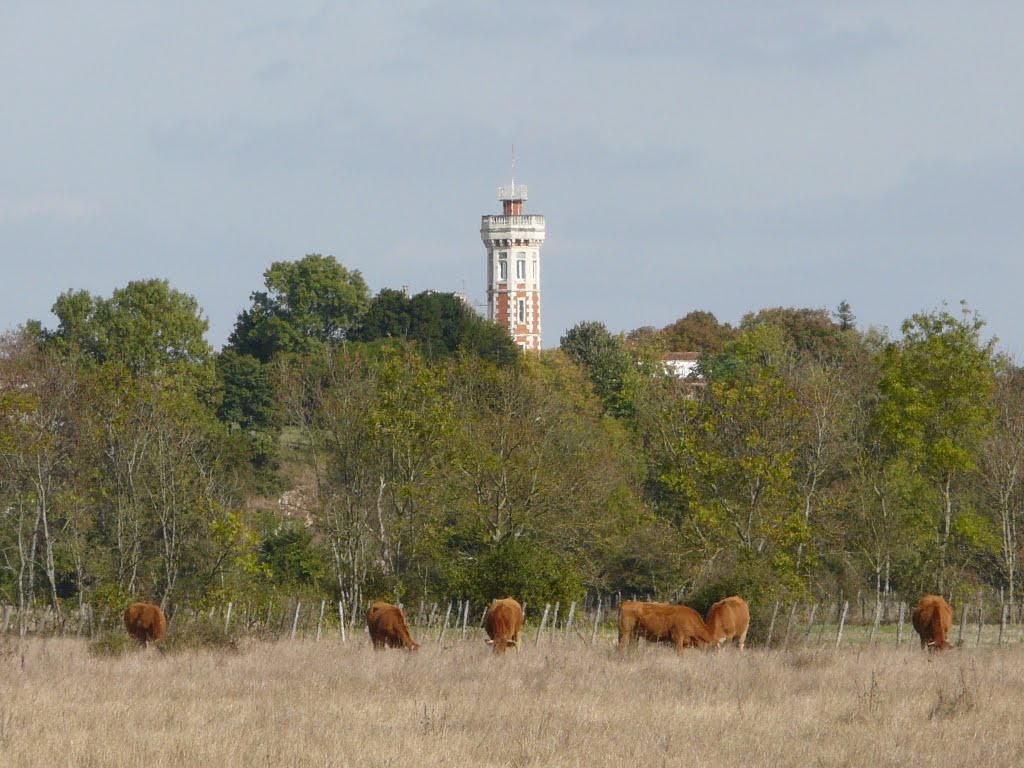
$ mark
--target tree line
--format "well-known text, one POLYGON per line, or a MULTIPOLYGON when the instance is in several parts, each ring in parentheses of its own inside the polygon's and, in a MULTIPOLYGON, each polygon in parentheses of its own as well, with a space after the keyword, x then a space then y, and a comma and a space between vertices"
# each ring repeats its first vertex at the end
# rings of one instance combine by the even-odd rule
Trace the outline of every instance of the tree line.
POLYGON ((905 596, 1003 591, 1012 602, 1019 591, 1020 472, 1024 458, 1024 380, 1015 364, 999 353, 975 311, 943 307, 910 316, 895 337, 876 329, 859 330, 851 310, 773 308, 746 315, 735 328, 697 310, 664 328, 645 327, 617 336, 599 322, 581 322, 565 333, 558 349, 523 355, 500 326, 483 320, 455 294, 370 291, 361 275, 325 255, 272 264, 221 351, 205 342, 206 322, 196 301, 160 280, 135 281, 105 297, 69 290, 54 301, 55 328, 31 320, 0 338, 0 601, 21 606, 121 606, 136 596, 163 604, 265 603, 300 596, 349 601, 357 594, 409 602, 455 596, 480 604, 507 593, 534 604, 580 599, 586 592, 616 592, 700 603, 736 592, 755 602, 866 590, 905 596), (698 374, 681 381, 661 361, 669 351, 700 352, 698 374))

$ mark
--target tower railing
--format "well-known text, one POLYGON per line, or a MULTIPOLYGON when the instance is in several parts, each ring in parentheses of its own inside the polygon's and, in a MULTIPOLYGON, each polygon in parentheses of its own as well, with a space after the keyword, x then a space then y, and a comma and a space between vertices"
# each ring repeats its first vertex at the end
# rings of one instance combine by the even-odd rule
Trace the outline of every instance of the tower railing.
POLYGON ((486 215, 482 216, 482 225, 489 225, 492 227, 544 227, 544 215, 502 215, 486 215))
POLYGON ((528 199, 528 189, 526 185, 515 185, 514 183, 510 186, 501 185, 498 189, 498 199, 503 201, 506 200, 522 200, 524 201, 528 199))

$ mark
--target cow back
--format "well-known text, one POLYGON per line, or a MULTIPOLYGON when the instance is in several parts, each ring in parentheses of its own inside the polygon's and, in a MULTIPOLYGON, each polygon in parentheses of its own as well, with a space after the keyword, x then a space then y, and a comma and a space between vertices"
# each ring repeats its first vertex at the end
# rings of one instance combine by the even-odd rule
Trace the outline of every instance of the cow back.
POLYGON ((374 648, 404 648, 408 650, 417 650, 420 646, 412 640, 404 615, 400 607, 378 600, 372 604, 367 614, 367 626, 374 648))
POLYGON ((525 617, 522 607, 514 598, 503 598, 493 600, 485 615, 485 629, 494 652, 500 654, 505 652, 509 646, 518 646, 525 617))
POLYGON ((143 643, 153 642, 162 639, 166 633, 167 623, 165 615, 159 606, 151 603, 136 602, 130 604, 126 609, 124 615, 124 621, 127 632, 130 636, 143 643))
POLYGON ((714 642, 711 633, 700 614, 689 606, 660 603, 644 603, 633 601, 626 601, 620 605, 619 618, 619 644, 622 649, 632 638, 642 638, 652 642, 671 643, 678 651, 690 647, 704 647, 714 642))
POLYGON ((739 647, 743 648, 750 621, 749 607, 745 600, 738 596, 731 596, 713 604, 708 611, 706 624, 716 643, 720 645, 733 639, 737 640, 739 647))
POLYGON ((949 647, 947 638, 952 626, 952 608, 942 596, 936 595, 925 595, 919 602, 912 615, 912 623, 920 638, 922 646, 937 651, 942 651, 949 647))

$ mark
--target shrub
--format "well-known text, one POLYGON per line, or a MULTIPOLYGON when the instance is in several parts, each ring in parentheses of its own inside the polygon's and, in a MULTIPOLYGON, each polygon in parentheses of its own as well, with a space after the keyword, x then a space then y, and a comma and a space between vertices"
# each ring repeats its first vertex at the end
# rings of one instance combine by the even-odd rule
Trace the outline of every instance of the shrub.
POLYGON ((123 628, 105 630, 88 643, 88 650, 91 655, 101 657, 112 657, 121 656, 133 649, 142 647, 140 643, 130 637, 123 628))
POLYGON ((167 636, 156 645, 162 653, 176 653, 184 651, 204 649, 238 651, 237 636, 225 630, 222 621, 204 616, 199 616, 193 620, 175 624, 169 627, 167 636))

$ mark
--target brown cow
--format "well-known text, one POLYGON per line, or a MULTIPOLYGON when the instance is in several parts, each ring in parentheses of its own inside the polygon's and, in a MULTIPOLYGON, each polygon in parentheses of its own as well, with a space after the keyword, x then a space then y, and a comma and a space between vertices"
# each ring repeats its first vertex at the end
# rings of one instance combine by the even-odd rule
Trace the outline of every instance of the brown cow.
POLYGON ((149 642, 154 642, 163 638, 166 634, 167 622, 165 615, 158 605, 148 603, 136 602, 130 604, 126 609, 124 615, 124 621, 126 629, 130 636, 147 646, 149 642))
POLYGON ((417 650, 420 646, 412 640, 403 612, 400 607, 381 601, 375 601, 371 606, 367 614, 367 625, 374 649, 387 648, 403 648, 409 650, 417 650))
POLYGON ((714 638, 699 613, 687 606, 661 603, 648 603, 632 601, 626 601, 620 605, 618 618, 619 628, 619 649, 623 650, 635 639, 641 637, 651 642, 671 643, 679 653, 689 646, 703 648, 714 643, 714 638))
POLYGON ((748 605, 744 599, 738 596, 730 596, 713 604, 707 614, 706 624, 719 648, 731 640, 735 640, 739 649, 743 651, 749 626, 750 617, 748 605))
POLYGON ((952 608, 942 596, 934 595, 923 596, 912 614, 912 624, 920 637, 922 649, 927 648, 931 651, 943 651, 950 647, 947 641, 947 636, 952 626, 952 608))
POLYGON ((511 646, 515 647, 518 653, 520 649, 520 636, 525 617, 521 604, 512 597, 493 600, 485 615, 485 628, 488 635, 487 644, 492 645, 495 654, 502 654, 511 646))

